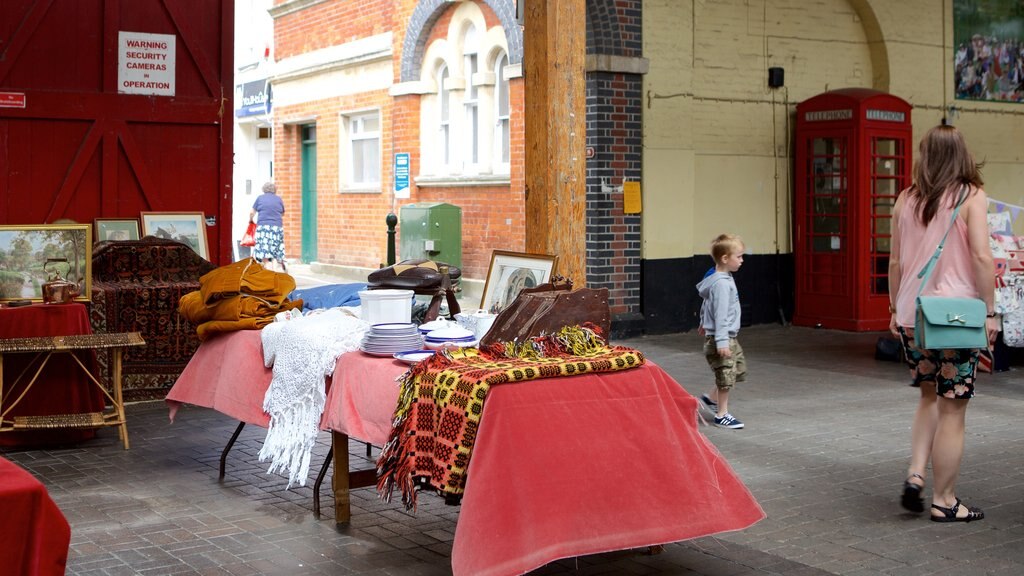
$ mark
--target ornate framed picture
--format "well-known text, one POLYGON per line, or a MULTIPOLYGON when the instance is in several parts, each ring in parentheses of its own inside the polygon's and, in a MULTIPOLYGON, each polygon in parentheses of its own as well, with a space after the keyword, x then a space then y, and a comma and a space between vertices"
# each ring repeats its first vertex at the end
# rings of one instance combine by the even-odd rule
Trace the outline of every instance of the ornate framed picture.
POLYGON ((42 285, 55 274, 77 285, 79 293, 75 301, 89 301, 91 297, 92 224, 51 224, 47 225, 0 225, 0 301, 23 300, 42 301, 42 285))
POLYGON ((94 218, 95 242, 105 241, 140 240, 140 228, 138 219, 132 218, 94 218))
POLYGON ((142 212, 142 229, 144 234, 177 241, 187 244, 202 257, 208 261, 209 257, 204 212, 142 212))
POLYGON ((530 288, 548 282, 554 273, 557 262, 557 256, 500 251, 495 250, 492 254, 481 301, 480 308, 492 313, 498 313, 510 304, 523 288, 530 288))

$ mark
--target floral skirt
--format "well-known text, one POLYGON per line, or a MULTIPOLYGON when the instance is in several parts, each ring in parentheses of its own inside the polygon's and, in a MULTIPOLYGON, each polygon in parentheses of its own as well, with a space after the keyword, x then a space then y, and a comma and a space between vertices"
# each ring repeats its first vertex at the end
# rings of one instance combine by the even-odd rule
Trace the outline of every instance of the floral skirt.
POLYGON ((255 243, 253 250, 252 257, 257 260, 270 259, 274 259, 280 261, 284 259, 283 236, 283 227, 272 225, 258 225, 255 234, 255 243))

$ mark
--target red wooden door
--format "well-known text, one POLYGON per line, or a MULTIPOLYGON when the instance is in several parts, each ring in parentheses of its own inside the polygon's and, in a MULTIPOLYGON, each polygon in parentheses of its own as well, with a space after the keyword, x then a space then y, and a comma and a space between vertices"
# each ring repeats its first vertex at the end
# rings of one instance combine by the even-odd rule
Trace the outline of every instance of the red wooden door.
POLYGON ((0 224, 50 223, 62 217, 89 224, 97 217, 138 217, 141 211, 203 211, 207 217, 210 258, 214 263, 230 262, 233 64, 233 0, 3 0, 0 4, 0 224), (118 47, 120 32, 173 36, 174 46, 167 56, 172 64, 174 95, 119 94, 119 76, 127 67, 118 47))

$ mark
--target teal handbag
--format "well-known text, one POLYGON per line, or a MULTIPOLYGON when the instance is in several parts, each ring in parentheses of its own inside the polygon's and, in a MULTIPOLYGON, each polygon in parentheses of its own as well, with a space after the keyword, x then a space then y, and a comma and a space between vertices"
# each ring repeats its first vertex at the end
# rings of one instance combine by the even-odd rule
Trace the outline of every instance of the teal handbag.
POLYGON ((967 298, 928 296, 920 296, 916 298, 915 341, 918 348, 933 350, 960 349, 984 349, 988 347, 988 339, 986 329, 986 304, 978 298, 967 298))
POLYGON ((914 330, 915 345, 920 349, 935 350, 962 349, 986 349, 989 345, 986 327, 987 312, 985 303, 979 298, 920 296, 921 291, 930 277, 931 272, 941 253, 946 239, 956 219, 965 196, 956 204, 950 224, 933 255, 918 274, 918 278, 922 279, 916 299, 916 312, 914 330))

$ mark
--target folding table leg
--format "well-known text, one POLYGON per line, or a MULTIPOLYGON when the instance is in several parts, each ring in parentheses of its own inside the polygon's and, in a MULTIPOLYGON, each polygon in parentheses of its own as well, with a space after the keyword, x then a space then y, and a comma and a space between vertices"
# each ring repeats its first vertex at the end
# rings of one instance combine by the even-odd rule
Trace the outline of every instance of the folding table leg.
POLYGON ((245 425, 245 421, 241 421, 225 447, 220 458, 219 475, 219 481, 223 481, 225 475, 226 459, 228 453, 237 439, 245 425))
POLYGON ((313 502, 314 510, 313 510, 315 519, 319 520, 321 515, 320 512, 320 488, 327 471, 330 466, 333 456, 334 447, 332 442, 332 446, 329 450, 325 458, 314 484, 313 491, 313 502))

